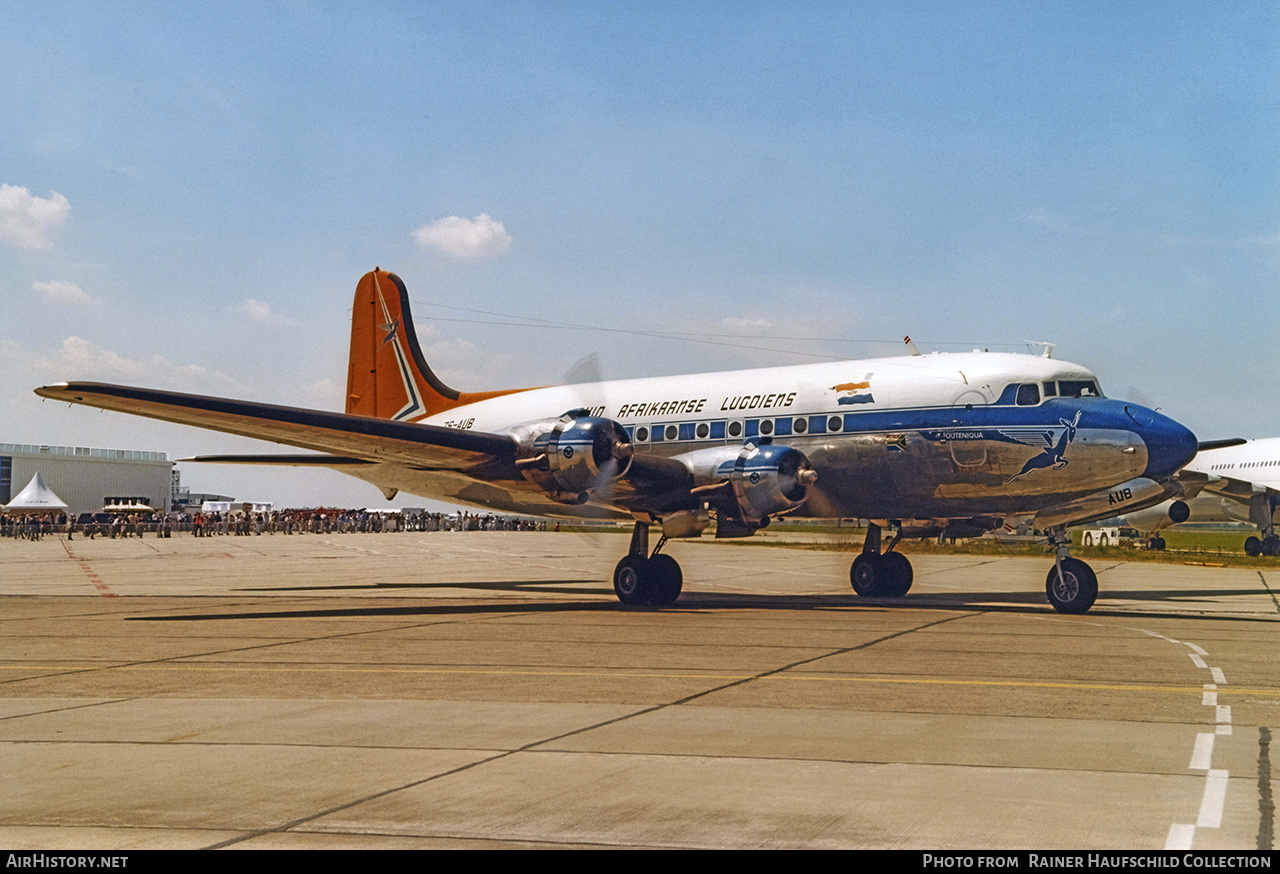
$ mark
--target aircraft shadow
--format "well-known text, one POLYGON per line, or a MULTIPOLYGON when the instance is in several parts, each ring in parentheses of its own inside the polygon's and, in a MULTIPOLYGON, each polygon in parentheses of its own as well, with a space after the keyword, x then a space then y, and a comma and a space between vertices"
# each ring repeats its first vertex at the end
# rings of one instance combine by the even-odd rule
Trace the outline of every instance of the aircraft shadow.
POLYGON ((444 589, 467 589, 500 592, 518 592, 522 591, 555 592, 566 594, 613 594, 613 589, 607 586, 600 588, 586 588, 592 584, 599 584, 598 580, 545 580, 527 581, 418 582, 286 587, 257 587, 234 589, 233 591, 251 594, 257 592, 297 592, 340 591, 363 592, 396 589, 421 589, 425 590, 444 589))
MULTIPOLYGON (((396 616, 429 616, 585 612, 700 612, 733 609, 772 610, 820 610, 855 611, 922 610, 1015 613, 1034 615, 1056 615, 1040 591, 998 592, 917 593, 898 598, 867 598, 850 595, 778 595, 743 593, 685 593, 677 603, 663 607, 624 605, 614 600, 612 587, 595 580, 556 580, 370 584, 341 586, 310 586, 236 590, 246 594, 257 592, 384 591, 388 589, 419 590, 455 589, 499 593, 559 595, 572 599, 608 596, 608 600, 576 600, 467 603, 422 603, 409 606, 380 604, 359 607, 317 608, 127 617, 137 621, 198 621, 211 620, 396 616)), ((1219 614, 1172 614, 1167 612, 1108 609, 1105 591, 1088 615, 1229 622, 1280 622, 1280 616, 1226 616, 1219 614)), ((1122 600, 1174 602, 1187 605, 1201 599, 1257 595, 1258 589, 1202 589, 1177 591, 1155 590, 1122 593, 1122 600)))

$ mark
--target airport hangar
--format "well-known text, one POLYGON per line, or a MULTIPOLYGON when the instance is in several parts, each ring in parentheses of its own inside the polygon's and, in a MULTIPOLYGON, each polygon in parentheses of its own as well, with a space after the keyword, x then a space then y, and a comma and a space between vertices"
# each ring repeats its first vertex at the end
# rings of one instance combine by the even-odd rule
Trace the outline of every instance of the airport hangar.
POLYGON ((0 505, 10 503, 38 471, 45 482, 67 505, 71 514, 102 511, 108 497, 124 496, 145 498, 148 505, 166 511, 170 509, 175 488, 174 465, 165 452, 26 444, 0 443, 0 505))

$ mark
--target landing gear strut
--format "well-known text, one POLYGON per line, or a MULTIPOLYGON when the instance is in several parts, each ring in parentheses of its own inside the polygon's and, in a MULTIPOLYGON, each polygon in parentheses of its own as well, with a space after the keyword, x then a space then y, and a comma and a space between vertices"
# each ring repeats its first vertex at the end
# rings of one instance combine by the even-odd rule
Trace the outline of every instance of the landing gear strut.
POLYGON ((857 594, 868 597, 901 597, 908 592, 913 581, 913 570, 909 561, 903 554, 892 551, 901 538, 900 533, 892 540, 884 553, 880 553, 881 527, 873 523, 868 528, 863 550, 853 561, 850 571, 851 584, 857 594))
POLYGON ((1087 563, 1069 556, 1070 540, 1063 529, 1050 534, 1050 544, 1057 547, 1055 565, 1050 570, 1046 579, 1046 594, 1050 603, 1059 613, 1080 614, 1087 612, 1095 602, 1098 592, 1097 577, 1087 563))
POLYGON ((615 594, 622 603, 632 605, 665 605, 675 602, 681 593, 683 580, 681 568, 676 560, 670 556, 659 552, 667 540, 665 536, 660 539, 652 554, 648 555, 648 523, 636 521, 629 553, 621 559, 615 568, 614 577, 615 594))

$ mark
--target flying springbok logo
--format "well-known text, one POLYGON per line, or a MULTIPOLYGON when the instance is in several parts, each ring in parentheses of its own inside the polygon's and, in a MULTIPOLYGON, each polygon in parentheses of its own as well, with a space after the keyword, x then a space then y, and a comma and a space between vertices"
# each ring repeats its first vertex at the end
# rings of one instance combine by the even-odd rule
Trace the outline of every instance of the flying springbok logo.
POLYGON ((1020 472, 1008 478, 1005 485, 1035 470, 1046 468, 1057 470, 1067 465, 1069 461, 1064 457, 1067 446, 1074 440, 1081 415, 1079 409, 1071 421, 1064 419, 1059 420, 1064 429, 1055 439, 1054 430, 1012 429, 1001 429, 1002 434, 1025 444, 1042 446, 1042 453, 1027 460, 1020 472))

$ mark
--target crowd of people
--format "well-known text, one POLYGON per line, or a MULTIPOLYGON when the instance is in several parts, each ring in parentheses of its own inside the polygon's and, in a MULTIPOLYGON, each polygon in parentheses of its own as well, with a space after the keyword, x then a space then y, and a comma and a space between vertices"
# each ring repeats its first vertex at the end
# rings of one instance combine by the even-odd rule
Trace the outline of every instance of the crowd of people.
POLYGON ((546 531, 546 520, 470 512, 444 513, 420 511, 372 511, 364 509, 313 508, 256 512, 241 511, 217 512, 82 514, 74 518, 65 513, 0 514, 0 536, 36 540, 53 533, 73 538, 78 535, 88 539, 141 537, 145 534, 169 538, 176 532, 189 533, 196 537, 274 535, 432 531, 546 531))

